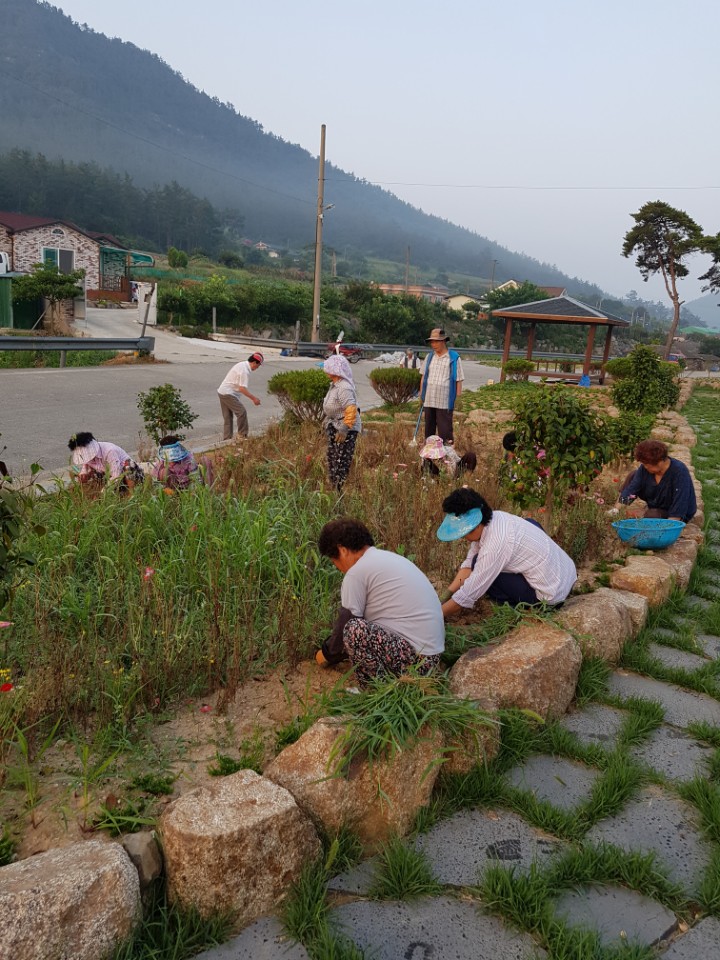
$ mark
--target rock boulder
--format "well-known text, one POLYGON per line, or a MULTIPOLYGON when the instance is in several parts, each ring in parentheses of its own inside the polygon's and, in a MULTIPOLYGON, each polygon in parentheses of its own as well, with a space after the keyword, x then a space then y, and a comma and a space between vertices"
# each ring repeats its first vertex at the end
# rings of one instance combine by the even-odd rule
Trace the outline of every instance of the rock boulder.
POLYGON ((554 626, 538 622, 520 627, 510 633, 499 643, 470 650, 457 661, 450 675, 451 691, 459 696, 477 700, 486 707, 531 709, 543 717, 557 717, 563 715, 573 698, 582 659, 580 647, 571 634, 554 626))
POLYGON ((0 956, 20 960, 101 960, 110 956, 116 947, 131 934, 140 914, 140 895, 138 873, 120 844, 94 840, 56 849, 0 868, 0 956))
POLYGON ((615 596, 616 591, 605 589, 585 595, 571 598, 565 602, 563 609, 559 612, 557 618, 560 625, 575 633, 585 656, 599 657, 608 662, 615 663, 619 660, 624 644, 632 637, 634 630, 630 613, 626 605, 615 596))
POLYGON ((184 907, 195 906, 204 917, 221 910, 233 910, 239 923, 246 924, 275 908, 292 882, 297 879, 305 863, 319 856, 321 847, 315 829, 287 791, 249 770, 244 770, 182 796, 168 807, 160 822, 169 896, 184 907))
POLYGON ((294 743, 283 750, 264 771, 264 775, 290 792, 300 807, 317 824, 332 832, 347 824, 358 836, 369 853, 394 834, 405 834, 412 825, 417 810, 428 803, 438 771, 436 762, 443 747, 442 737, 436 733, 428 733, 413 746, 398 752, 391 758, 370 765, 364 758, 355 758, 346 772, 334 776, 330 761, 331 751, 346 728, 336 721, 325 719, 317 722, 294 743))
POLYGON ((652 607, 661 605, 668 597, 671 591, 674 579, 674 574, 671 566, 658 556, 652 555, 634 555, 628 557, 625 567, 615 570, 611 576, 611 586, 617 589, 630 591, 645 596, 652 607))

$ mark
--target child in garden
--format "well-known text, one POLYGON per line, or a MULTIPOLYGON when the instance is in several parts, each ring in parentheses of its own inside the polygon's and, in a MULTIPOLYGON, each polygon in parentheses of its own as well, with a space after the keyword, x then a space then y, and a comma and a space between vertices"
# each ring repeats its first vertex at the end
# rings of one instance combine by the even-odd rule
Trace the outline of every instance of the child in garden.
POLYGON ((117 483, 120 490, 132 489, 135 485, 142 482, 144 478, 143 471, 127 452, 114 443, 96 440, 91 432, 79 432, 70 438, 68 446, 71 452, 71 467, 80 484, 94 483, 98 484, 117 483))
POLYGON ((169 435, 162 438, 158 450, 158 457, 151 467, 151 476, 157 481, 163 484, 166 490, 172 492, 185 490, 198 483, 212 484, 212 466, 207 458, 203 458, 202 463, 197 462, 193 454, 182 444, 177 436, 169 435))
POLYGON ((421 463, 423 471, 437 476, 442 472, 451 477, 458 477, 464 473, 472 473, 477 465, 477 458, 475 453, 471 451, 467 452, 461 456, 457 453, 453 446, 446 445, 439 435, 432 435, 426 439, 425 443, 420 452, 421 463))

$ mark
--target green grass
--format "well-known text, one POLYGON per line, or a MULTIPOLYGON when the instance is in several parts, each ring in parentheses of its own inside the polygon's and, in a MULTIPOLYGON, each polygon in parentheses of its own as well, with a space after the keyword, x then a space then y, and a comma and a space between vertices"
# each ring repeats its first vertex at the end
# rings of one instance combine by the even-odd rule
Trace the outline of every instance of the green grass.
POLYGON ((610 675, 610 668, 606 661, 599 657, 583 658, 576 688, 576 700, 578 707, 582 707, 593 701, 602 699, 607 691, 608 680, 610 675))
POLYGON ((232 917, 226 913, 203 919, 195 909, 183 910, 169 904, 160 888, 156 888, 143 912, 143 917, 133 936, 113 952, 111 960, 185 960, 226 940, 230 933, 232 917))
POLYGON ((374 899, 403 900, 413 899, 421 896, 437 894, 442 890, 441 886, 435 877, 426 855, 408 843, 399 838, 393 838, 382 846, 377 856, 375 872, 369 891, 369 896, 374 899))
POLYGON ((361 756, 371 765, 392 758, 397 752, 413 746, 422 738, 439 732, 445 735, 445 745, 438 745, 437 763, 441 762, 451 748, 449 742, 465 737, 479 737, 482 727, 494 726, 496 722, 472 701, 456 697, 449 692, 446 679, 435 676, 423 677, 410 672, 400 677, 382 678, 375 680, 357 694, 338 691, 328 705, 328 714, 344 722, 344 730, 335 741, 328 758, 328 770, 335 775, 346 773, 354 758, 361 756))
MULTIPOLYGON (((24 350, 18 351, 0 350, 0 369, 60 368, 60 351, 35 350, 24 350)), ((118 355, 118 351, 89 350, 77 351, 68 350, 66 357, 66 367, 84 367, 97 366, 108 360, 113 359, 118 355)))

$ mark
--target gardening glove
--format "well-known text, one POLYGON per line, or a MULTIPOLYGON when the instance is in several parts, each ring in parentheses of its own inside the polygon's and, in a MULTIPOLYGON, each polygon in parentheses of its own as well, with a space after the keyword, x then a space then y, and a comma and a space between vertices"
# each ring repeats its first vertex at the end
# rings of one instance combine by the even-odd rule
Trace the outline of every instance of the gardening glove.
POLYGON ((343 641, 343 632, 346 625, 354 616, 349 609, 341 607, 331 633, 316 653, 316 662, 322 666, 332 666, 348 658, 343 641))
POLYGON ((336 428, 335 439, 334 437, 336 443, 344 443, 346 440, 349 432, 349 428, 344 423, 336 428))
POLYGON ((345 410, 343 421, 348 430, 353 429, 357 415, 357 405, 348 405, 345 410))

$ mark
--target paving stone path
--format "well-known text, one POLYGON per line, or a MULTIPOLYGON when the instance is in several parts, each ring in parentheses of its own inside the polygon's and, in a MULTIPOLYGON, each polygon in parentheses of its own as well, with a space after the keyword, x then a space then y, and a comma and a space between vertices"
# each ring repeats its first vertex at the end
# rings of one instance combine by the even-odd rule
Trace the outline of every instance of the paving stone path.
MULTIPOLYGON (((538 753, 502 772, 505 803, 462 810, 410 842, 423 853, 443 891, 404 903, 366 898, 378 865, 372 859, 330 881, 331 925, 363 951, 356 955, 381 960, 525 960, 551 956, 530 933, 513 926, 480 897, 478 886, 489 869, 505 868, 513 878, 548 873, 571 851, 611 848, 623 855, 648 856, 676 887, 676 903, 683 902, 686 909, 675 912, 662 897, 623 883, 570 882, 552 898, 555 917, 573 927, 596 931, 602 945, 617 948, 629 944, 653 946, 661 960, 720 960, 720 921, 703 911, 703 887, 715 881, 715 900, 720 899, 719 852, 705 830, 701 811, 688 797, 689 784, 714 785, 720 761, 720 702, 713 681, 720 673, 720 516, 712 512, 713 493, 706 491, 706 556, 715 556, 717 565, 697 567, 681 609, 663 609, 636 641, 648 654, 654 677, 632 669, 613 670, 604 697, 568 714, 560 724, 578 746, 575 758, 538 753), (634 790, 601 817, 592 812, 614 758, 621 755, 641 775, 634 790), (532 811, 545 810, 545 826, 574 816, 590 818, 577 836, 563 839, 531 822, 532 811), (663 719, 634 737, 623 739, 644 700, 660 705, 663 719)), ((202 954, 202 960, 298 960, 309 956, 303 947, 284 938, 278 920, 264 918, 225 945, 202 954)), ((699 437, 697 471, 703 482, 720 480, 720 467, 705 447, 720 442, 720 417, 698 416, 694 424, 699 437)), ((720 810, 720 791, 714 794, 720 810)))

